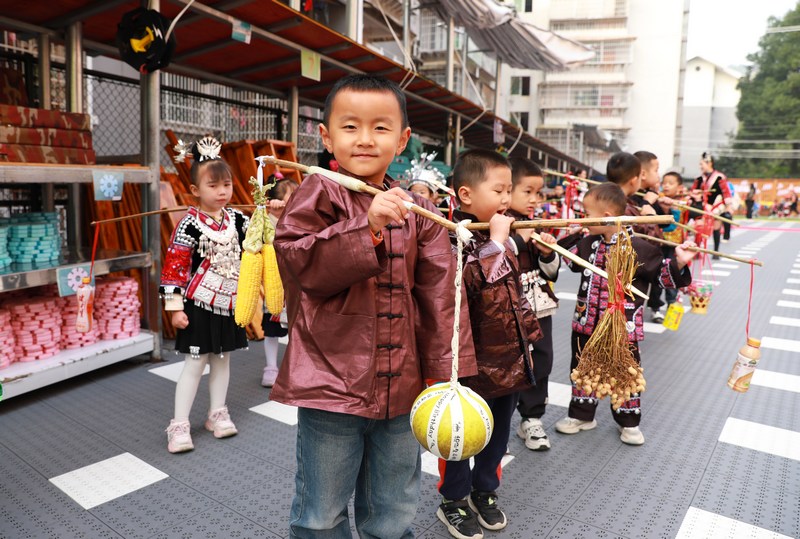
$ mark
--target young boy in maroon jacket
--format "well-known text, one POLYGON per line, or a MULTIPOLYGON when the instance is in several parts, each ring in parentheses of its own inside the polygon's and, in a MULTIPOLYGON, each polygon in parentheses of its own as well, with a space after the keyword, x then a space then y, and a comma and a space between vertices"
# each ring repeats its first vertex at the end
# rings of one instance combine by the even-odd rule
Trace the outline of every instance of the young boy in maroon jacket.
MULTIPOLYGON (((296 492, 290 518, 290 537, 350 537, 347 503, 355 490, 355 524, 361 537, 409 538, 419 496, 420 448, 410 429, 409 412, 426 378, 447 379, 451 370, 451 340, 454 318, 454 291, 455 265, 446 229, 409 211, 404 204, 410 201, 434 211, 432 204, 395 186, 385 174, 394 157, 402 152, 410 136, 403 92, 393 83, 381 78, 357 74, 341 79, 329 94, 320 131, 325 146, 339 163, 339 172, 362 180, 384 191, 373 198, 369 194, 353 192, 319 175, 307 176, 289 202, 277 226, 275 243, 281 275, 286 290, 290 340, 270 399, 298 407, 296 492)), ((461 375, 470 376, 476 372, 466 312, 461 323, 461 375)))
POLYGON ((469 461, 440 461, 441 480, 438 486, 443 499, 436 514, 447 527, 450 534, 458 539, 478 539, 484 536, 481 527, 491 530, 498 530, 507 527, 507 517, 498 505, 497 489, 500 483, 500 464, 507 448, 512 418, 517 402, 517 392, 530 387, 535 379, 530 348, 533 342, 541 338, 540 327, 522 291, 515 243, 510 240, 510 227, 515 218, 504 215, 510 206, 512 186, 511 165, 501 154, 487 150, 468 150, 459 156, 454 169, 454 186, 461 206, 454 214, 454 219, 490 222, 489 233, 475 233, 472 240, 464 247, 464 263, 463 280, 466 292, 479 375, 461 381, 485 399, 494 417, 494 430, 486 447, 474 457, 475 466, 471 469, 469 461))

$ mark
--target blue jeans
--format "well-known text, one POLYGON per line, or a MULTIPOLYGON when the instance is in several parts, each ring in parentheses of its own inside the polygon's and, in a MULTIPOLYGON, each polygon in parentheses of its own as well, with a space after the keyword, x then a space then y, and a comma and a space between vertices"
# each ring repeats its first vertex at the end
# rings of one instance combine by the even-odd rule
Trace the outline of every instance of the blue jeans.
POLYGON ((413 537, 411 525, 415 516, 419 497, 421 468, 420 447, 411 431, 408 414, 388 420, 372 420, 356 416, 300 407, 298 415, 296 493, 292 504, 290 520, 290 538, 351 539, 348 511, 348 501, 355 490, 354 508, 356 528, 361 538, 397 539, 413 537))

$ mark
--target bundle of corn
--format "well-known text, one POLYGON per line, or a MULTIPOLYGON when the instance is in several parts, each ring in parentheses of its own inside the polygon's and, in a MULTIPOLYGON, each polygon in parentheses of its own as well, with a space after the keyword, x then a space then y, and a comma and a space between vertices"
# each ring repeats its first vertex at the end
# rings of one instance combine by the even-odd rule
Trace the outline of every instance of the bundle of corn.
POLYGON ((595 397, 599 399, 610 396, 613 410, 618 409, 635 394, 643 392, 646 386, 642 368, 636 362, 629 343, 624 304, 626 291, 629 290, 637 267, 636 254, 632 246, 630 235, 623 229, 618 232, 616 244, 610 248, 607 256, 606 269, 609 276, 608 297, 608 306, 590 338, 579 354, 579 363, 571 374, 572 382, 589 397, 595 397))
POLYGON ((239 275, 235 313, 235 322, 242 327, 247 327, 252 321, 258 308, 262 281, 266 279, 264 266, 265 256, 262 252, 265 246, 265 241, 268 236, 270 245, 274 236, 274 229, 268 217, 266 207, 267 202, 266 193, 271 185, 264 186, 256 179, 251 177, 250 182, 254 187, 252 194, 256 208, 253 212, 243 245, 243 251, 239 275))

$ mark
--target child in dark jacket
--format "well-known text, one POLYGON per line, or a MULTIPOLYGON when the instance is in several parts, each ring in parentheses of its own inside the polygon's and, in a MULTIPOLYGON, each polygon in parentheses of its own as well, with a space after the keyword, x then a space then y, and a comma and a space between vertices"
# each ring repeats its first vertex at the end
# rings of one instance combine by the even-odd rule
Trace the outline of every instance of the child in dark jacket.
MULTIPOLYGON (((518 436, 524 440, 527 448, 536 451, 548 450, 551 446, 541 420, 545 413, 548 396, 548 384, 553 362, 552 317, 558 306, 558 301, 549 283, 556 281, 560 265, 560 257, 550 249, 531 240, 533 229, 516 231, 512 236, 518 256, 522 289, 539 322, 543 337, 536 344, 532 352, 536 385, 520 392, 517 408, 522 418, 517 431, 518 436)), ((518 220, 530 219, 538 206, 544 182, 542 171, 536 163, 526 158, 511 158, 513 187, 508 214, 518 220)), ((555 243, 555 238, 549 234, 539 233, 543 240, 549 243, 555 243)))
POLYGON ((465 247, 463 280, 467 298, 479 375, 462 380, 463 384, 473 389, 486 400, 494 416, 494 429, 488 445, 474 457, 474 468, 470 469, 469 461, 440 461, 441 480, 438 486, 443 499, 436 514, 454 538, 483 538, 482 528, 498 530, 507 526, 507 517, 498 506, 496 490, 500 482, 499 466, 507 448, 512 416, 517 402, 516 392, 529 387, 533 381, 533 368, 530 350, 531 343, 541 337, 540 328, 521 289, 514 244, 510 240, 510 226, 514 219, 503 214, 508 210, 512 186, 511 169, 507 160, 497 153, 484 150, 470 150, 460 155, 454 169, 454 186, 460 202, 460 209, 453 214, 456 221, 467 219, 491 223, 489 233, 477 233, 465 247))
MULTIPOLYGON (((697 253, 686 249, 693 243, 689 242, 675 248, 675 258, 664 258, 659 247, 639 237, 632 237, 631 241, 639 263, 631 285, 642 291, 646 290, 649 283, 657 280, 663 288, 681 288, 691 284, 692 277, 687 265, 697 253)), ((580 288, 577 294, 576 308, 572 324, 572 358, 570 371, 577 366, 580 353, 608 307, 608 280, 567 260, 567 265, 575 272, 582 272, 580 288)), ((612 226, 588 227, 589 235, 581 238, 577 235, 571 235, 559 241, 562 246, 598 267, 605 270, 608 251, 617 242, 617 228, 612 226)), ((555 427, 558 432, 565 434, 574 434, 584 430, 594 429, 598 425, 594 419, 598 401, 595 394, 587 394, 573 383, 571 400, 567 417, 557 422, 555 427)), ((625 212, 626 198, 621 188, 611 182, 591 187, 584 200, 588 217, 622 216, 625 212)), ((644 443, 644 436, 639 428, 641 417, 640 396, 637 392, 612 415, 619 428, 621 441, 630 445, 640 445, 644 443)), ((643 322, 644 300, 638 296, 625 297, 626 327, 631 348, 636 361, 640 363, 638 342, 644 339, 643 322)))

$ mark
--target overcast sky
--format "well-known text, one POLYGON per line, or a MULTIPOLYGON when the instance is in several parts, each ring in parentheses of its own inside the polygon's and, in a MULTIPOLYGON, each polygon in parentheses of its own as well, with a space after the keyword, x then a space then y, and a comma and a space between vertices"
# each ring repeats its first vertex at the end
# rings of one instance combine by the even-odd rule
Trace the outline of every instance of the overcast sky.
POLYGON ((689 30, 687 49, 687 59, 697 56, 702 56, 718 64, 725 66, 746 64, 746 55, 758 51, 758 42, 767 27, 767 19, 771 16, 782 17, 797 5, 798 0, 691 0, 689 30))

